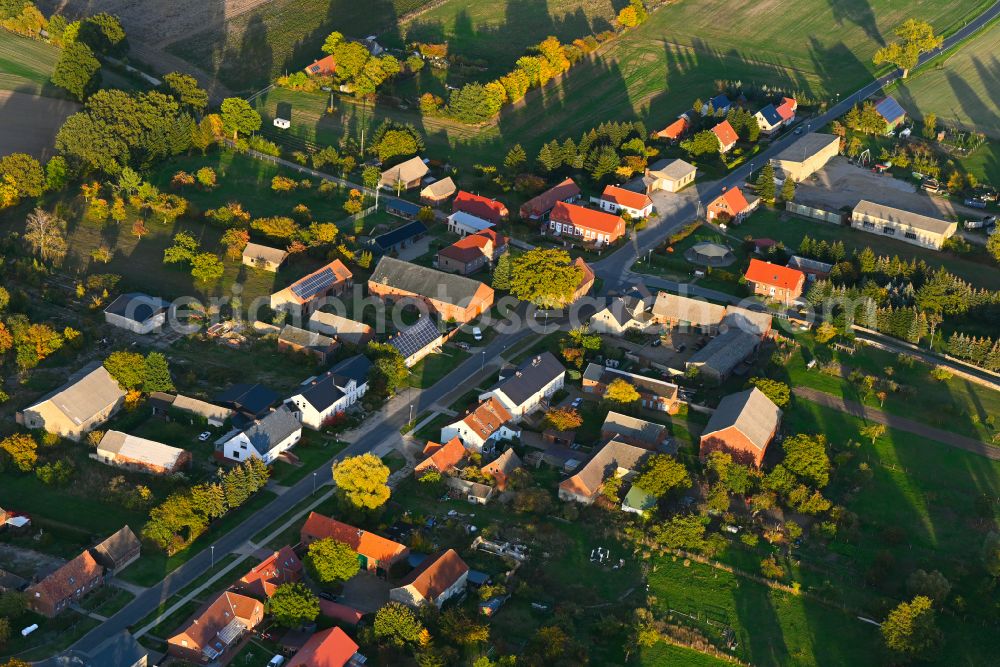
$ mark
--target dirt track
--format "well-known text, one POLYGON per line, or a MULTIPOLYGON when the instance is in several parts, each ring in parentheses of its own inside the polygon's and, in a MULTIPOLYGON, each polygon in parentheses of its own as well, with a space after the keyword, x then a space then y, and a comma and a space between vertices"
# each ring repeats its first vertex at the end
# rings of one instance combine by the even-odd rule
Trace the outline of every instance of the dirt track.
POLYGON ((56 133, 67 117, 78 110, 79 105, 74 102, 29 94, 6 91, 0 91, 0 155, 16 152, 27 153, 41 159, 51 156, 54 152, 53 144, 56 133))

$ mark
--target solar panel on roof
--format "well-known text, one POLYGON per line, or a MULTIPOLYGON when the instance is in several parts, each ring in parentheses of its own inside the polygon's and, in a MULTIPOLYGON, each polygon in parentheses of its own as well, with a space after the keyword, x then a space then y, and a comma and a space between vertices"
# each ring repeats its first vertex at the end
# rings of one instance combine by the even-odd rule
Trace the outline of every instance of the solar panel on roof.
POLYGON ((429 318, 422 320, 390 340, 390 344, 397 349, 404 358, 408 358, 436 341, 441 336, 436 326, 429 318))
POLYGON ((336 276, 331 268, 325 268, 319 272, 306 278, 291 287, 292 292, 301 299, 306 300, 311 298, 321 291, 327 288, 336 281, 336 276))

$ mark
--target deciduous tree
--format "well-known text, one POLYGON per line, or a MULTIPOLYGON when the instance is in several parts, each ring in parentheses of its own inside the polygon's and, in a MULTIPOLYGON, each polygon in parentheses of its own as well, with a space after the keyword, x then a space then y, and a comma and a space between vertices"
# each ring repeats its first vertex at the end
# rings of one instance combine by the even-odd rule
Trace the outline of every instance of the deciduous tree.
POLYGON ((398 646, 417 641, 424 629, 422 623, 417 619, 409 608, 399 602, 389 602, 377 611, 373 626, 375 637, 380 640, 387 641, 398 646))
POLYGON ((327 585, 349 580, 360 571, 360 563, 358 555, 349 545, 331 538, 324 538, 310 544, 306 555, 305 562, 313 579, 322 584, 327 585))
POLYGON ((100 86, 100 73, 101 65, 91 50, 85 43, 73 42, 63 47, 52 74, 52 83, 66 90, 78 100, 83 101, 100 86))
POLYGON ((580 414, 575 408, 569 407, 557 408, 559 407, 549 408, 545 415, 544 422, 547 427, 560 431, 570 431, 580 427, 584 423, 580 414))
POLYGON ((882 636, 887 648, 898 656, 907 660, 920 659, 930 657, 941 641, 942 636, 937 624, 931 599, 925 596, 915 596, 911 602, 903 602, 890 612, 881 626, 882 636))
POLYGON ((319 599, 305 584, 296 582, 279 585, 268 601, 269 610, 276 623, 284 627, 293 628, 315 620, 320 613, 319 599))
POLYGON ((633 404, 640 399, 640 394, 632 384, 622 378, 616 378, 609 383, 605 392, 604 398, 609 401, 623 405, 633 404))
POLYGON ((570 302, 582 279, 582 270, 573 264, 568 253, 564 250, 545 248, 536 248, 521 255, 511 261, 510 293, 517 298, 547 308, 559 307, 570 302))
POLYGON ((826 449, 827 441, 824 434, 796 434, 785 439, 781 444, 785 454, 784 465, 791 472, 818 488, 822 488, 828 484, 831 465, 826 449))
POLYGON ((30 472, 35 466, 38 460, 37 451, 37 442, 30 434, 16 433, 0 440, 0 448, 6 455, 17 469, 23 472, 30 472))
POLYGON ((690 488, 692 480, 685 466, 669 455, 663 454, 658 454, 651 457, 646 463, 642 471, 632 483, 657 498, 664 496, 673 489, 683 489, 690 488))
POLYGON ((36 208, 33 212, 28 215, 26 227, 23 238, 33 253, 39 256, 42 260, 57 263, 65 257, 67 251, 66 234, 66 222, 54 213, 50 213, 40 208, 36 208))
POLYGON ((259 130, 262 123, 261 115, 247 102, 241 98, 226 98, 220 106, 223 130, 227 134, 231 134, 234 141, 238 138, 239 133, 250 134, 259 130))
POLYGON ((390 472, 388 467, 374 454, 368 453, 363 455, 346 458, 333 466, 333 476, 338 489, 354 507, 366 509, 376 509, 384 504, 391 494, 387 482, 390 472))
POLYGON ((773 403, 779 407, 783 407, 787 405, 791 398, 791 392, 790 388, 787 384, 777 380, 763 377, 755 377, 750 380, 749 385, 756 388, 767 396, 773 403))

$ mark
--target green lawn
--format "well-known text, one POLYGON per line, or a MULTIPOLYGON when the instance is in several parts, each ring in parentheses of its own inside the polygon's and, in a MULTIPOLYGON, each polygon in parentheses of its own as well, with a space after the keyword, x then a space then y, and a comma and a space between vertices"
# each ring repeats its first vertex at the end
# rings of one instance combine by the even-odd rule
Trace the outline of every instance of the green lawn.
POLYGON ((931 266, 943 266, 953 273, 977 286, 993 290, 1000 289, 1000 272, 984 252, 963 256, 920 248, 910 244, 846 227, 798 217, 786 212, 764 207, 756 212, 742 224, 730 228, 730 233, 738 238, 770 238, 784 243, 788 251, 795 254, 803 237, 807 235, 816 240, 829 242, 842 241, 849 255, 854 251, 869 247, 878 255, 892 256, 896 255, 907 260, 915 258, 924 260, 931 266))
MULTIPOLYGON (((935 113, 939 121, 984 133, 995 138, 1000 138, 1000 98, 996 96, 997 76, 996 55, 1000 49, 1000 23, 994 23, 991 27, 983 31, 928 69, 922 70, 895 88, 893 94, 909 113, 919 118, 928 113, 935 113)), ((994 173, 994 182, 1000 181, 999 174, 994 173)))
POLYGON ((645 667, 722 667, 733 663, 693 650, 664 642, 660 642, 651 647, 641 649, 639 664, 645 667))
POLYGON ((416 388, 426 388, 432 386, 469 357, 471 353, 452 347, 447 347, 440 353, 429 355, 410 368, 410 374, 407 379, 407 385, 416 388))
POLYGON ((420 440, 437 442, 440 438, 441 429, 446 425, 454 421, 455 417, 443 413, 438 415, 414 433, 413 436, 420 440))
POLYGON ((63 97, 62 91, 51 84, 49 80, 60 53, 60 49, 48 43, 19 36, 0 28, 0 90, 10 90, 28 93, 41 94, 58 97, 63 97))
POLYGON ((319 466, 329 460, 345 447, 348 443, 311 431, 303 431, 302 439, 291 452, 300 460, 301 465, 296 466, 280 461, 276 462, 272 467, 272 480, 281 485, 290 486, 297 482, 319 468, 319 466))
POLYGON ((201 552, 222 535, 254 515, 257 511, 272 501, 277 496, 269 490, 262 490, 241 507, 218 520, 186 549, 172 556, 166 556, 163 552, 149 548, 144 551, 142 557, 120 575, 122 579, 143 586, 149 586, 161 580, 168 574, 201 552))
POLYGON ((722 627, 731 627, 738 643, 735 655, 754 664, 781 665, 826 665, 831 664, 882 665, 879 654, 879 637, 877 628, 863 623, 847 613, 826 607, 808 598, 777 591, 753 581, 740 578, 727 572, 693 562, 686 568, 682 560, 667 556, 656 560, 655 569, 649 575, 650 594, 657 597, 655 608, 659 616, 674 610, 677 619, 684 624, 693 624, 717 639, 722 627), (698 617, 695 622, 680 613, 698 617))
POLYGON ((990 419, 996 420, 1000 414, 1000 393, 978 384, 956 377, 943 382, 930 377, 931 366, 917 362, 910 366, 899 363, 896 355, 858 344, 854 356, 824 346, 814 345, 809 337, 801 335, 798 339, 804 347, 794 353, 791 360, 783 369, 791 386, 810 387, 936 427, 990 442, 999 424, 991 426, 987 423, 990 419), (901 385, 901 391, 888 393, 883 406, 874 393, 863 397, 857 386, 844 377, 835 377, 821 372, 818 367, 806 369, 807 359, 817 358, 821 361, 835 361, 881 379, 887 379, 886 369, 891 369, 891 379, 901 385))
POLYGON ((101 622, 71 610, 67 610, 55 618, 49 619, 32 612, 27 612, 16 619, 16 623, 12 623, 11 639, 0 649, 0 658, 15 656, 20 659, 27 661, 44 660, 58 653, 98 626, 101 622), (27 637, 21 636, 19 632, 14 631, 37 623, 40 628, 27 637))

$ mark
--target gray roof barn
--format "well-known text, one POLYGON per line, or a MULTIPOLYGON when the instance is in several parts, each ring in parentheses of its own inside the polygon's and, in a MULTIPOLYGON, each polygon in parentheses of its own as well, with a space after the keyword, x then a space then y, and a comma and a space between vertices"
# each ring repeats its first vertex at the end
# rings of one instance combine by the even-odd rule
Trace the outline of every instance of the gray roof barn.
POLYGON ((737 328, 732 328, 712 339, 706 346, 691 356, 686 363, 686 367, 698 367, 708 374, 723 378, 729 375, 737 366, 751 355, 760 343, 760 339, 756 334, 737 328))
POLYGON ((781 419, 782 412, 760 389, 754 388, 724 397, 710 419, 703 433, 702 438, 733 426, 750 440, 758 450, 765 450, 781 419))
POLYGON ((70 378, 66 384, 39 400, 35 405, 50 402, 71 421, 78 426, 88 421, 112 404, 125 396, 125 392, 98 360, 85 366, 70 378))
POLYGON ((463 306, 471 303, 482 284, 478 281, 455 274, 447 273, 385 256, 380 259, 371 277, 370 281, 454 305, 463 306))

